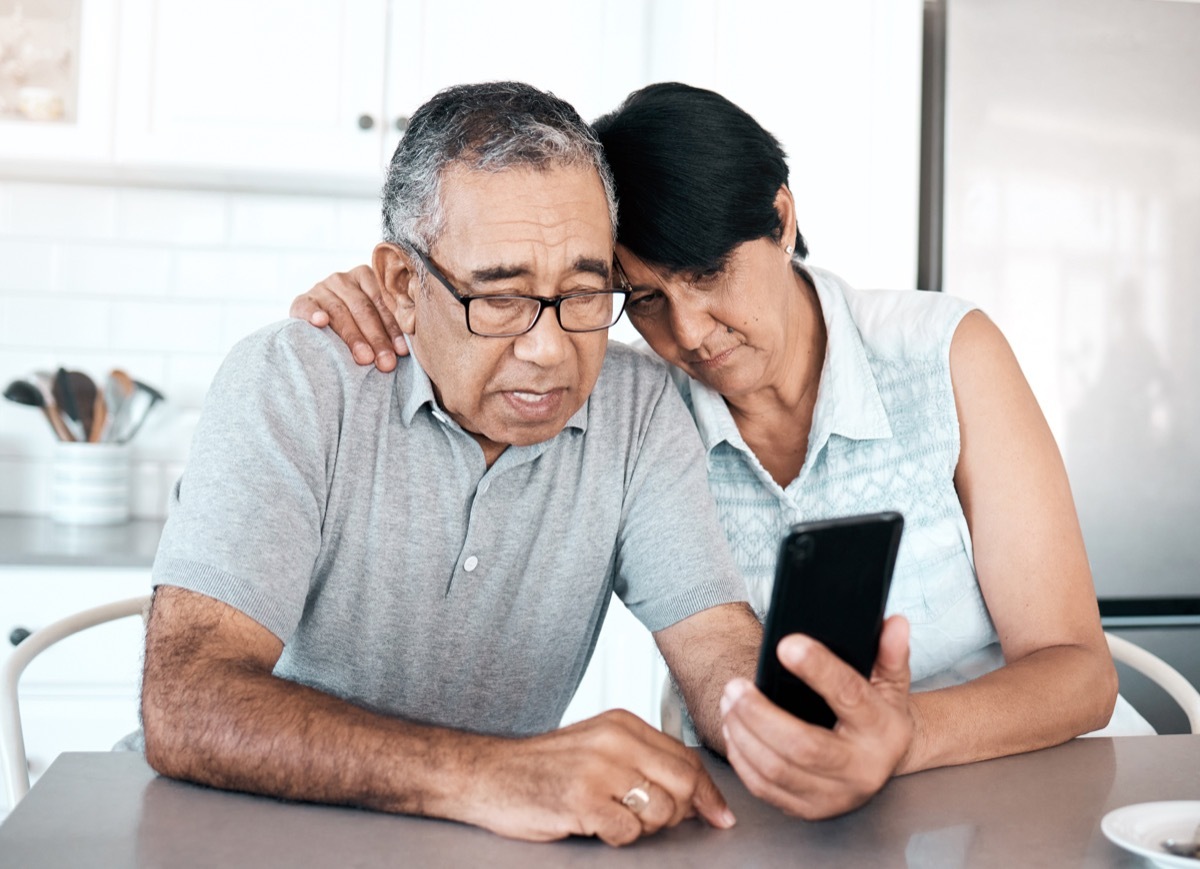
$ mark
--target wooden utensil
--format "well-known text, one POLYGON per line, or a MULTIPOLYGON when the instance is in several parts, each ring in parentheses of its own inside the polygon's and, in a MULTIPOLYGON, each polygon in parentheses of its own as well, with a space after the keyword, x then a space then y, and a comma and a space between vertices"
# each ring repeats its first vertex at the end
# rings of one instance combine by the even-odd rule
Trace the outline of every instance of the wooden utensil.
POLYGON ((107 426, 107 404, 103 392, 97 389, 94 400, 93 409, 93 418, 88 440, 92 443, 96 443, 100 442, 107 426))
POLYGON ((96 411, 97 389, 91 378, 86 374, 80 371, 66 371, 71 394, 75 402, 76 416, 83 433, 82 439, 94 443, 93 435, 96 411))

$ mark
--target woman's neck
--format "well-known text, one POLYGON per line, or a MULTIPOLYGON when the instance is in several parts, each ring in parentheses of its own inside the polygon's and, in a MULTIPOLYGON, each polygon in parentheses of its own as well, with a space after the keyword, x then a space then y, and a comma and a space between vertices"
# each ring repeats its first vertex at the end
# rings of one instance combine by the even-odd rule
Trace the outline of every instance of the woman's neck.
POLYGON ((768 375, 761 386, 750 393, 726 398, 727 405, 743 439, 775 481, 784 488, 797 477, 803 464, 824 362, 827 339, 824 317, 814 288, 805 277, 796 274, 796 283, 799 290, 788 310, 784 344, 779 363, 768 375))

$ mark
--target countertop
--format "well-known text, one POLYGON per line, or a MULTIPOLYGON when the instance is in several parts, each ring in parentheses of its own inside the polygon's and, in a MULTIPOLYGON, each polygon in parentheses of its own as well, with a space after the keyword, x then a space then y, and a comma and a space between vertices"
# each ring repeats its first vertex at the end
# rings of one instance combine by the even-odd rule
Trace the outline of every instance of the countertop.
POLYGON ((74 525, 57 523, 47 517, 10 514, 0 514, 0 567, 25 566, 148 567, 152 564, 164 522, 160 520, 137 519, 117 525, 74 525))
POLYGON ((1115 808, 1148 801, 1196 799, 1200 794, 1200 735, 1079 739, 1038 752, 899 777, 862 809, 834 820, 812 823, 791 819, 751 796, 726 764, 706 754, 701 756, 740 821, 731 831, 718 831, 693 820, 625 848, 615 849, 586 838, 541 845, 510 841, 482 830, 447 822, 335 807, 293 803, 194 786, 156 776, 140 755, 127 753, 63 754, 0 827, 0 869, 76 866, 113 867, 321 867, 474 866, 508 867, 737 866, 971 867, 1058 866, 1137 867, 1149 864, 1109 842, 1100 830, 1100 818, 1115 808))

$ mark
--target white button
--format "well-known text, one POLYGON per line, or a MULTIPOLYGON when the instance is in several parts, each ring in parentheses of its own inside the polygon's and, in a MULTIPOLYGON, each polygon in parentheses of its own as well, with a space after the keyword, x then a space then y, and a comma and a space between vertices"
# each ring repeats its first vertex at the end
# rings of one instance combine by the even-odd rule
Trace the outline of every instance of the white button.
POLYGON ((478 566, 478 558, 475 556, 470 556, 465 561, 463 566, 466 572, 471 572, 478 566))
POLYGON ((485 480, 481 484, 479 488, 480 493, 486 493, 490 486, 490 481, 485 480))

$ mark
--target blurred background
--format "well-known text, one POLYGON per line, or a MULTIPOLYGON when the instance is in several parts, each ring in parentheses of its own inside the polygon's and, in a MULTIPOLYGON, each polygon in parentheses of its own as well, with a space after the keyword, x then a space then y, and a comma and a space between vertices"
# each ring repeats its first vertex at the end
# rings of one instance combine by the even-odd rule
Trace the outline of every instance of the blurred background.
MULTIPOLYGON (((180 473, 208 382, 235 340, 286 313, 291 298, 328 274, 365 261, 379 236, 378 193, 384 167, 413 109, 444 85, 513 77, 553 90, 592 120, 646 82, 678 80, 715 89, 744 107, 781 140, 790 158, 791 182, 812 261, 863 287, 940 289, 977 301, 1008 334, 1062 447, 1075 488, 1108 626, 1132 630, 1199 682, 1200 453, 1196 397, 1200 203, 1200 4, 1175 0, 572 0, 207 0, 0 0, 0 375, 6 383, 35 369, 129 370, 167 396, 131 447, 131 523, 123 562, 82 530, 37 523, 50 509, 51 436, 41 414, 0 401, 0 519, 20 520, 0 543, 0 627, 43 611, 47 587, 66 612, 124 588, 142 590, 169 488, 180 473)), ((650 641, 618 608, 573 715, 616 702, 655 720, 661 670, 649 665, 650 641)), ((47 688, 50 707, 73 694, 47 688)), ((1179 727, 1166 710, 1155 723, 1179 727)))
MULTIPOLYGON (((98 373, 119 365, 160 388, 169 400, 134 443, 134 514, 160 517, 167 492, 184 460, 195 416, 216 366, 236 339, 286 313, 291 298, 331 272, 366 261, 379 235, 378 196, 382 173, 410 113, 441 87, 466 81, 515 78, 552 90, 593 120, 643 83, 673 79, 715 88, 746 108, 782 140, 790 156, 804 229, 819 261, 863 286, 915 285, 922 6, 913 0, 767 3, 616 0, 486 2, 390 0, 0 0, 0 374, 7 382, 33 368, 64 365, 98 373)), ((0 406, 0 512, 47 512, 46 476, 51 446, 43 419, 16 406, 0 406)))

